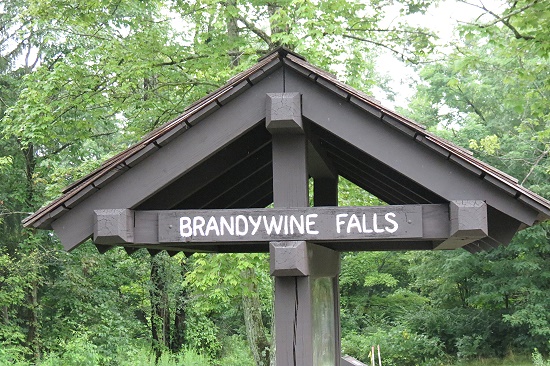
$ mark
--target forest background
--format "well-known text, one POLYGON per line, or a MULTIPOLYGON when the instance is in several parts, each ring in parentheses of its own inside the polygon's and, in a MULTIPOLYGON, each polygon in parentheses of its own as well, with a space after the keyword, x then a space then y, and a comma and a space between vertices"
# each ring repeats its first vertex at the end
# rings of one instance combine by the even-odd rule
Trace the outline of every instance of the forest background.
MULTIPOLYGON (((468 0, 481 17, 456 25, 456 38, 446 44, 430 28, 408 25, 406 16, 425 13, 436 2, 420 0, 271 0, 194 0, 78 0, 4 0, 0 10, 0 364, 87 365, 135 365, 164 364, 201 365, 269 365, 272 328, 272 287, 266 255, 150 255, 145 249, 128 256, 120 247, 101 255, 90 242, 67 254, 51 233, 21 228, 21 220, 56 196, 66 186, 163 123, 277 46, 284 45, 305 56, 310 62, 336 74, 339 79, 363 91, 385 90, 388 99, 397 93, 388 89, 389 79, 375 67, 378 56, 390 54, 411 66, 419 76, 409 105, 397 110, 425 125, 434 132, 473 151, 477 157, 518 178, 521 184, 546 197, 550 197, 550 6, 543 0, 493 1, 490 7, 477 0, 468 0)), ((444 365, 463 360, 536 354, 533 361, 542 366, 550 348, 550 225, 544 224, 520 232, 509 246, 474 255, 462 250, 443 252, 375 252, 342 254, 341 291, 343 351, 365 362, 369 359, 370 345, 381 345, 384 365, 444 365)), ((376 205, 384 203, 341 179, 339 205, 376 205)))

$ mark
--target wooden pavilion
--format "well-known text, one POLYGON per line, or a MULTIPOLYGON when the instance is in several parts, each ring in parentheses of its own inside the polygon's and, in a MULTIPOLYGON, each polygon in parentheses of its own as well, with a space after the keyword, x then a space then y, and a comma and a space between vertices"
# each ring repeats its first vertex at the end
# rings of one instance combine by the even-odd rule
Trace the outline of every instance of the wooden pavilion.
POLYGON ((230 79, 227 84, 188 107, 182 115, 147 135, 143 140, 107 161, 98 169, 65 189, 63 195, 24 220, 24 226, 55 231, 65 249, 71 250, 91 237, 101 253, 114 246, 123 246, 129 253, 144 247, 154 254, 164 250, 170 252, 269 252, 276 289, 277 365, 340 365, 339 336, 338 291, 339 252, 373 250, 423 250, 464 248, 473 253, 508 244, 516 232, 550 218, 550 202, 518 184, 517 180, 473 157, 470 152, 432 134, 421 125, 382 106, 378 101, 348 86, 291 51, 281 48, 267 55, 254 66, 230 79), (389 206, 374 208, 342 208, 337 206, 339 175, 386 202, 389 206), (313 180, 313 207, 309 207, 309 178, 313 180))

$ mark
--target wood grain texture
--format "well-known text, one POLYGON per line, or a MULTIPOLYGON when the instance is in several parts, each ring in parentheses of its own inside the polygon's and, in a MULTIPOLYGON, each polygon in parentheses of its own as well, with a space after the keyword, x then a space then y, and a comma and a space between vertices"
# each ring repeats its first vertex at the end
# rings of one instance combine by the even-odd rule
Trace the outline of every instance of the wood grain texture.
POLYGON ((121 208, 134 208, 151 196, 158 192, 182 175, 237 139, 265 118, 265 93, 270 92, 282 92, 281 69, 270 74, 259 84, 243 93, 241 98, 235 99, 157 151, 134 167, 119 176, 98 192, 72 209, 69 214, 64 215, 51 224, 66 250, 70 250, 92 236, 94 222, 93 211, 97 209, 121 208))
POLYGON ((323 128, 333 133, 359 149, 365 154, 371 156, 398 171, 449 201, 462 199, 473 200, 484 200, 489 205, 528 225, 532 225, 538 213, 492 185, 476 176, 452 163, 443 156, 417 142, 409 136, 386 126, 370 114, 360 110, 344 100, 337 98, 330 92, 288 69, 285 75, 286 92, 298 91, 302 93, 303 116, 323 128))
MULTIPOLYGON (((251 242, 284 240, 289 241, 300 240, 320 242, 327 241, 354 241, 412 239, 426 239, 423 234, 423 205, 400 205, 398 206, 361 207, 320 207, 257 209, 207 210, 179 210, 159 211, 158 223, 159 243, 179 243, 251 242)), ((431 233, 437 233, 435 228, 443 227, 442 233, 429 239, 439 239, 448 237, 449 223, 448 218, 431 216, 432 222, 425 225, 432 228, 431 233)), ((136 228, 142 223, 136 219, 136 228)))

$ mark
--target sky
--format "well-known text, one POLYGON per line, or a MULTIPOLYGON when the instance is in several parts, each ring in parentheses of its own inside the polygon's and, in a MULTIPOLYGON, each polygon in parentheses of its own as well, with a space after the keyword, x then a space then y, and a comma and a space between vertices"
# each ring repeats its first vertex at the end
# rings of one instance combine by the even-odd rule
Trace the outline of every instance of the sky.
MULTIPOLYGON (((482 10, 473 6, 454 0, 445 0, 436 5, 431 6, 427 12, 423 15, 417 14, 406 18, 409 24, 414 25, 427 27, 436 33, 440 39, 439 43, 443 45, 452 41, 457 38, 454 29, 460 22, 466 22, 474 20, 482 14, 482 10)), ((389 84, 390 88, 396 93, 395 101, 387 99, 384 92, 380 89, 373 90, 374 97, 382 102, 383 105, 390 108, 401 107, 406 107, 410 99, 414 94, 414 83, 419 80, 416 72, 411 66, 407 66, 387 51, 380 56, 377 63, 377 69, 381 74, 389 76, 391 80, 389 84)), ((483 3, 487 8, 498 11, 499 5, 503 2, 496 0, 483 0, 483 3)), ((397 7, 395 15, 388 15, 387 19, 388 25, 395 21, 398 12, 397 7)), ((470 0, 471 3, 477 4, 481 4, 481 0, 470 0)), ((440 50, 444 51, 443 46, 440 50)))

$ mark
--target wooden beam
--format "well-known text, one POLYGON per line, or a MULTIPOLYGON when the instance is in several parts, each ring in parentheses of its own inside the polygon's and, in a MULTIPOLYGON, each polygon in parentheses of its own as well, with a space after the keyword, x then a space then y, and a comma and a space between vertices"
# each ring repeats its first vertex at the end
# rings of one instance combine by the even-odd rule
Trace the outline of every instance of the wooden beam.
POLYGON ((295 134, 304 135, 304 129, 301 111, 301 98, 300 93, 295 92, 293 93, 267 93, 266 129, 272 134, 295 134))
POLYGON ((51 224, 66 250, 72 249, 93 235, 94 221, 94 209, 135 208, 192 169, 205 161, 214 154, 229 145, 265 118, 265 95, 269 92, 282 92, 282 70, 278 69, 269 75, 260 83, 244 92, 240 97, 233 100, 185 132, 141 162, 121 175, 87 199, 76 206, 51 224))
MULTIPOLYGON (((310 260, 305 253, 308 244, 304 242, 295 243, 293 251, 295 255, 302 254, 300 260, 285 263, 284 270, 275 266, 289 250, 286 244, 272 241, 270 245, 270 257, 274 257, 272 272, 277 273, 285 272, 285 276, 275 276, 275 302, 274 306, 276 335, 276 359, 277 365, 299 366, 297 365, 312 366, 313 351, 312 344, 312 319, 310 310, 311 302, 308 289, 307 265, 310 260), (292 273, 307 277, 286 276, 292 273)), ((289 96, 285 98, 284 94, 275 95, 269 94, 267 98, 266 109, 266 126, 273 136, 272 142, 273 154, 273 190, 274 204, 275 208, 308 207, 307 141, 303 129, 301 117, 301 105, 297 105, 295 94, 289 96)))
POLYGON ((327 152, 321 145, 320 139, 317 135, 313 134, 310 127, 312 124, 308 123, 305 125, 306 129, 306 134, 308 138, 307 161, 308 165, 307 169, 310 176, 314 178, 332 178, 337 177, 338 173, 336 168, 328 156, 327 152))
POLYGON ((459 248, 478 240, 487 237, 489 232, 488 225, 487 206, 485 202, 481 201, 452 201, 449 206, 450 208, 450 229, 449 238, 441 243, 437 244, 434 248, 439 250, 444 249, 454 249, 459 248))
MULTIPOLYGON (((320 242, 351 241, 414 239, 421 240, 426 239, 423 233, 424 222, 423 222, 423 205, 406 205, 402 206, 352 207, 318 207, 261 209, 203 210, 182 210, 160 211, 158 215, 158 243, 196 243, 239 242, 239 243, 283 240, 287 241, 300 240, 320 242)), ((432 239, 447 238, 449 230, 449 220, 445 218, 435 218, 447 230, 443 235, 432 239)), ((141 224, 136 218, 136 227, 141 224)), ((149 227, 148 222, 143 225, 149 227)))
POLYGON ((272 143, 273 149, 273 185, 274 207, 307 207, 309 198, 307 193, 308 187, 308 180, 306 154, 307 142, 304 135, 291 135, 283 136, 274 135, 272 143))
MULTIPOLYGON (((451 236, 451 220, 449 216, 449 206, 444 204, 387 206, 373 207, 325 207, 242 209, 134 211, 128 210, 99 210, 99 217, 109 217, 109 229, 99 230, 95 237, 96 243, 121 244, 146 244, 152 246, 173 246, 183 248, 189 246, 216 245, 220 243, 244 245, 272 241, 311 241, 318 244, 334 246, 336 242, 345 248, 346 243, 360 243, 365 246, 370 242, 374 243, 408 241, 444 241, 451 236), (396 225, 384 218, 387 213, 393 213, 389 216, 396 225), (373 231, 374 217, 375 213, 377 232, 373 231), (181 230, 189 232, 190 236, 181 236, 181 230)), ((472 231, 463 227, 453 233, 466 232, 473 236, 472 231)), ((464 216, 469 212, 466 208, 462 208, 464 216)))
POLYGON ((396 170, 373 158, 363 153, 358 149, 335 135, 324 129, 312 124, 311 128, 314 133, 321 137, 322 145, 326 147, 328 154, 339 170, 340 174, 350 180, 349 175, 360 177, 359 180, 366 181, 366 183, 359 186, 368 191, 374 186, 379 187, 393 195, 400 192, 400 196, 409 197, 408 199, 402 199, 398 201, 385 201, 391 204, 420 203, 441 203, 447 201, 413 181, 396 170), (377 180, 371 183, 371 179, 377 180))
POLYGON ((270 270, 272 276, 283 277, 292 276, 290 277, 305 276, 310 275, 308 256, 308 252, 307 243, 304 241, 292 241, 276 242, 272 241, 270 244, 270 270))
POLYGON ((313 184, 314 192, 314 206, 318 207, 321 206, 338 206, 338 177, 336 176, 334 177, 324 177, 314 178, 314 186, 313 184))
MULTIPOLYGON (((210 157, 207 164, 201 164, 185 174, 137 207, 140 210, 155 210, 179 208, 180 203, 189 200, 193 200, 193 196, 200 195, 208 188, 210 193, 202 197, 203 201, 215 191, 211 189, 211 185, 228 175, 241 172, 242 164, 254 164, 259 160, 271 161, 271 148, 270 144, 271 136, 265 129, 264 125, 259 125, 239 138, 239 139, 210 157)), ((192 203, 181 206, 188 208, 199 208, 204 205, 200 203, 192 203)))
POLYGON ((102 245, 132 243, 134 240, 134 215, 133 211, 126 209, 108 209, 106 210, 95 210, 94 234, 93 239, 95 244, 102 245))
MULTIPOLYGON (((315 284, 319 282, 318 276, 330 277, 331 281, 329 292, 333 295, 338 291, 333 280, 337 276, 339 269, 339 253, 304 241, 295 242, 291 244, 271 241, 270 245, 271 269, 275 279, 276 359, 278 365, 311 366, 318 364, 316 357, 318 348, 327 345, 334 350, 334 365, 338 364, 339 353, 336 329, 318 328, 319 320, 315 315, 326 315, 327 309, 335 317, 334 301, 315 292, 315 284), (313 333, 323 341, 314 341, 313 333)), ((308 186, 307 143, 301 118, 301 105, 296 94, 285 94, 268 96, 266 124, 273 136, 273 188, 274 206, 288 212, 291 207, 309 207, 308 186)))
MULTIPOLYGON (((241 173, 243 172, 236 171, 220 180, 211 186, 209 190, 200 190, 206 195, 206 201, 201 207, 208 208, 222 208, 233 207, 234 202, 241 200, 245 197, 254 193, 256 188, 269 181, 272 180, 272 166, 270 160, 262 160, 260 161, 251 162, 247 168, 252 170, 248 175, 241 173), (210 192, 211 199, 208 199, 208 192, 210 192)), ((203 201, 205 200, 203 196, 203 201)))
POLYGON ((516 199, 466 170, 447 160, 445 156, 435 153, 430 149, 417 142, 408 135, 387 127, 376 118, 348 103, 344 103, 330 92, 316 85, 306 78, 291 70, 287 70, 285 75, 286 91, 300 91, 302 95, 302 112, 303 116, 356 147, 364 154, 371 156, 449 201, 458 199, 473 200, 485 200, 487 204, 527 225, 533 225, 537 216, 537 212, 516 199))

